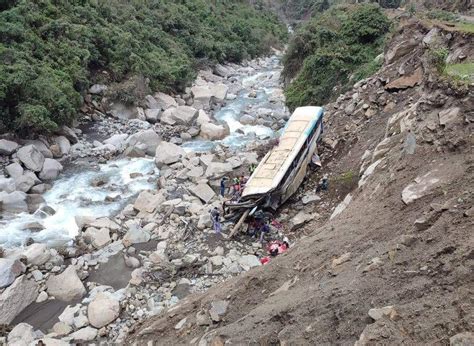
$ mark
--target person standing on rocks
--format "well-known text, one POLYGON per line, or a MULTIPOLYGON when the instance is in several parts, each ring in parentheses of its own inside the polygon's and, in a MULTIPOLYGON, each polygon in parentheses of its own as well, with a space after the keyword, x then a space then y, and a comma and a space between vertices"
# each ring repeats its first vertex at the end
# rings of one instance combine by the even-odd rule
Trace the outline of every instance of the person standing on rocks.
POLYGON ((226 182, 228 178, 227 177, 223 177, 220 182, 220 193, 223 198, 225 195, 226 186, 226 182))
POLYGON ((214 230, 216 233, 220 234, 222 229, 221 228, 220 219, 220 215, 219 211, 217 207, 214 207, 210 212, 214 230))

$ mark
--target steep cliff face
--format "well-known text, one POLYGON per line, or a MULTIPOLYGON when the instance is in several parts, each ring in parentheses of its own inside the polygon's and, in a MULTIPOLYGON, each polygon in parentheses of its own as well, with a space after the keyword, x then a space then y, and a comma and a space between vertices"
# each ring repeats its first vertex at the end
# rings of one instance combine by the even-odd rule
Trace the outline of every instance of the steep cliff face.
POLYGON ((290 235, 292 240, 291 249, 268 264, 212 288, 206 294, 190 296, 165 314, 136 327, 128 341, 157 340, 161 342, 222 345, 226 342, 260 344, 311 344, 334 343, 361 345, 379 343, 448 343, 456 338, 468 338, 472 328, 474 321, 472 300, 474 256, 472 248, 474 167, 473 138, 473 85, 461 80, 454 81, 440 74, 436 52, 442 48, 448 50, 448 60, 459 63, 472 54, 472 35, 410 21, 402 26, 385 51, 383 67, 377 74, 356 84, 353 89, 326 106, 326 131, 321 152, 323 167, 321 174, 329 174, 329 192, 321 194, 322 201, 315 205, 303 205, 299 197, 311 191, 321 175, 312 175, 292 202, 282 209, 282 214, 294 214, 298 211, 317 214, 312 221, 290 235), (218 323, 202 317, 211 314, 226 301, 218 323))

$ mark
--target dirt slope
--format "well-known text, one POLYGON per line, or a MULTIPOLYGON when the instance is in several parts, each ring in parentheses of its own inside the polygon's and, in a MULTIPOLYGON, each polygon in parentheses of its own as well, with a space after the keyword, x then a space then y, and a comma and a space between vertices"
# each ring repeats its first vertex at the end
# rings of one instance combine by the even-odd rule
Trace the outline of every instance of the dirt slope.
MULTIPOLYGON (((333 104, 327 105, 326 130, 322 155, 325 173, 330 173, 330 190, 319 204, 303 206, 297 198, 308 191, 299 191, 295 201, 283 208, 282 213, 294 214, 298 210, 321 215, 290 236, 306 234, 294 243, 291 249, 268 264, 212 288, 204 294, 189 296, 173 309, 135 328, 128 341, 142 343, 153 340, 158 344, 308 344, 440 343, 449 344, 449 339, 460 332, 474 332, 473 290, 474 248, 473 188, 474 184, 473 125, 474 115, 473 88, 465 83, 454 84, 439 77, 433 64, 432 52, 441 45, 449 49, 451 54, 473 56, 472 36, 428 28, 417 22, 408 22, 392 39, 385 54, 384 66, 378 74, 360 83, 333 104), (221 322, 210 324, 204 319, 212 303, 221 300, 229 303, 221 322), (328 220, 335 205, 344 199, 350 189, 351 201, 342 213, 328 220), (415 154, 408 154, 406 144, 409 128, 416 139, 415 154), (370 310, 391 306, 383 311, 370 310)), ((310 189, 320 176, 314 175, 304 187, 310 189)))

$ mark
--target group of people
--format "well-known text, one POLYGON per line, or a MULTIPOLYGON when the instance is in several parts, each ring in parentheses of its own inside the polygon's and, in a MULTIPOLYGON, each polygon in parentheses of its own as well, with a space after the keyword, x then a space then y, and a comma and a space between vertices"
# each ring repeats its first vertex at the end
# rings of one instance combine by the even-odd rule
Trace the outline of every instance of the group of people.
MULTIPOLYGON (((233 200, 237 200, 239 199, 246 184, 249 179, 242 174, 242 175, 234 177, 231 182, 231 186, 227 186, 228 184, 229 178, 225 176, 221 179, 220 184, 220 195, 225 198, 226 193, 226 189, 231 195, 233 200)), ((256 164, 251 164, 249 167, 249 172, 251 176, 256 168, 256 164)))

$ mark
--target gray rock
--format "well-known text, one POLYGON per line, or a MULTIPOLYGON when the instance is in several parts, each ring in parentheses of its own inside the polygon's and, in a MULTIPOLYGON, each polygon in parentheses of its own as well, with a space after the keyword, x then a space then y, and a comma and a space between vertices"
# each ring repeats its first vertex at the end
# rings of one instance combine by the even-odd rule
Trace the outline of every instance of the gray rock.
POLYGON ((320 201, 321 199, 322 198, 313 193, 311 193, 302 197, 301 202, 302 200, 303 205, 306 205, 311 203, 320 201))
POLYGON ((51 257, 51 253, 47 246, 45 244, 35 243, 27 247, 23 254, 27 258, 27 262, 28 264, 37 265, 37 266, 42 265, 47 262, 50 258, 51 257))
POLYGON ((384 306, 386 307, 369 309, 368 314, 372 319, 377 320, 378 320, 385 316, 389 317, 396 312, 393 306, 384 306))
POLYGON ((249 270, 251 268, 258 266, 262 265, 261 264, 257 257, 254 255, 246 255, 239 257, 238 260, 239 265, 245 270, 249 270))
POLYGON ((119 316, 120 312, 120 305, 118 300, 112 298, 111 295, 104 293, 98 293, 89 305, 87 313, 90 324, 96 328, 100 328, 105 326, 112 322, 119 316))
POLYGON ((69 140, 64 136, 58 136, 53 139, 59 148, 60 154, 61 156, 68 155, 71 149, 71 145, 69 140))
POLYGON ((69 141, 70 143, 74 144, 78 143, 78 138, 74 130, 68 127, 68 126, 62 125, 57 132, 60 135, 66 137, 69 141))
POLYGON ((459 333, 453 336, 449 339, 450 343, 450 346, 470 346, 474 345, 474 333, 472 332, 462 332, 464 333, 459 333))
POLYGON ((80 329, 70 335, 72 341, 80 342, 81 341, 90 341, 94 340, 97 336, 98 332, 97 329, 90 327, 87 327, 80 329))
POLYGON ((116 134, 103 141, 104 144, 110 144, 117 148, 117 150, 121 151, 122 150, 126 147, 126 143, 128 136, 129 138, 128 134, 116 134))
POLYGON ((86 293, 86 289, 81 281, 78 276, 75 267, 71 264, 64 272, 58 275, 51 275, 48 279, 46 283, 47 290, 48 294, 60 300, 65 301, 72 301, 81 298, 86 293))
POLYGON ((228 174, 233 171, 233 168, 231 164, 227 162, 226 163, 214 162, 210 162, 207 166, 206 173, 206 177, 216 179, 228 174))
POLYGON ((45 158, 41 152, 33 145, 29 145, 22 147, 18 150, 17 155, 20 161, 29 169, 33 171, 38 172, 42 169, 45 158))
POLYGON ((166 110, 170 108, 171 107, 177 107, 178 105, 173 97, 172 97, 161 92, 159 92, 154 95, 154 98, 162 110, 166 110))
POLYGON ((27 279, 25 275, 22 275, 15 280, 14 283, 5 289, 0 296, 0 324, 10 324, 20 312, 34 301, 38 295, 38 285, 33 281, 27 279))
POLYGON ((10 193, 4 192, 0 192, 0 209, 6 212, 15 213, 28 212, 27 196, 24 192, 16 191, 10 193))
POLYGON ((6 287, 13 283, 17 277, 23 273, 26 269, 25 265, 18 260, 8 259, 4 258, 0 258, 0 288, 6 287))
POLYGON ((213 224, 209 213, 204 213, 199 216, 198 224, 197 225, 198 229, 202 230, 211 228, 213 224))
POLYGON ((295 230, 301 227, 305 224, 315 218, 314 217, 313 215, 305 212, 304 211, 300 211, 290 220, 290 224, 291 230, 295 230))
POLYGON ((186 152, 180 147, 174 144, 168 142, 162 141, 156 149, 155 160, 155 164, 159 169, 165 165, 169 165, 179 161, 181 158, 186 156, 186 152))
POLYGON ((144 151, 145 149, 146 154, 151 155, 155 155, 156 149, 159 144, 160 144, 161 140, 160 136, 152 129, 147 129, 149 130, 144 130, 134 134, 127 139, 127 146, 136 146, 139 144, 144 144, 145 146, 144 151))
POLYGON ((186 106, 177 106, 179 107, 175 108, 172 114, 172 118, 177 124, 184 125, 191 125, 195 121, 198 116, 198 110, 192 107, 186 106))
POLYGON ((211 119, 207 113, 203 110, 199 110, 197 120, 196 118, 196 122, 199 126, 200 125, 206 124, 211 122, 211 119))
POLYGON ((439 123, 440 125, 445 126, 449 124, 458 123, 462 123, 463 119, 461 112, 461 109, 458 107, 453 107, 439 112, 439 123))
POLYGON ((15 182, 16 188, 18 191, 27 192, 34 186, 35 182, 37 179, 35 175, 31 172, 33 174, 24 174, 15 178, 15 182))
POLYGON ((26 202, 28 207, 28 211, 29 213, 33 213, 37 211, 41 205, 45 203, 45 201, 42 195, 36 194, 27 194, 26 197, 26 202))
POLYGON ((88 227, 84 233, 84 237, 95 249, 99 249, 109 244, 112 240, 110 237, 110 233, 108 228, 102 228, 98 229, 94 227, 88 227))
POLYGON ((32 344, 35 338, 35 334, 34 330, 32 326, 26 323, 20 323, 14 327, 8 335, 8 345, 27 345, 32 344))
POLYGON ((128 257, 128 255, 125 259, 125 263, 127 267, 135 269, 140 267, 141 265, 140 260, 135 257, 128 257))
POLYGON ((151 109, 146 109, 145 112, 145 116, 147 121, 153 124, 157 122, 158 121, 160 117, 161 111, 160 109, 153 108, 151 109))
POLYGON ((53 159, 46 158, 44 162, 43 168, 40 173, 39 175, 40 179, 45 180, 51 180, 56 179, 59 175, 59 173, 63 170, 63 166, 57 161, 53 159))
POLYGON ((0 155, 6 155, 8 156, 12 154, 18 149, 19 145, 15 142, 3 139, 0 139, 0 155))
POLYGON ((6 171, 10 177, 15 178, 23 175, 24 171, 22 166, 18 163, 17 164, 16 162, 9 165, 5 168, 6 170, 6 171))
POLYGON ((36 149, 42 153, 45 158, 53 158, 53 156, 50 150, 46 144, 39 140, 27 140, 23 142, 26 145, 33 145, 36 149))
POLYGON ((4 176, 0 176, 0 192, 10 193, 15 191, 16 189, 16 185, 14 179, 10 178, 5 178, 4 176))
POLYGON ((239 120, 240 123, 244 125, 254 125, 256 122, 256 118, 248 114, 244 114, 239 120))
POLYGON ((402 199, 404 203, 408 205, 421 198, 432 193, 434 189, 441 185, 443 182, 443 177, 437 169, 431 171, 420 177, 417 177, 414 182, 405 187, 402 193, 402 199))
POLYGON ((230 132, 229 127, 224 125, 218 125, 211 123, 206 123, 202 125, 201 126, 200 131, 200 135, 203 139, 210 140, 220 140, 225 138, 230 132))
POLYGON ((129 225, 129 229, 125 235, 122 241, 125 247, 126 246, 127 247, 134 244, 147 242, 150 240, 151 236, 148 232, 144 230, 135 222, 127 224, 129 225))
POLYGON ((157 208, 165 201, 165 197, 162 193, 158 193, 154 194, 148 191, 142 191, 137 198, 133 206, 133 208, 141 212, 146 212, 150 213, 154 212, 156 208, 157 208))
POLYGON ((189 190, 190 192, 200 199, 205 203, 209 203, 215 196, 216 195, 214 191, 210 188, 208 184, 198 184, 190 187, 189 190))
POLYGON ((209 314, 211 318, 214 322, 218 322, 221 321, 222 317, 226 314, 229 303, 229 302, 222 300, 218 301, 215 301, 211 302, 211 309, 209 310, 209 314))

